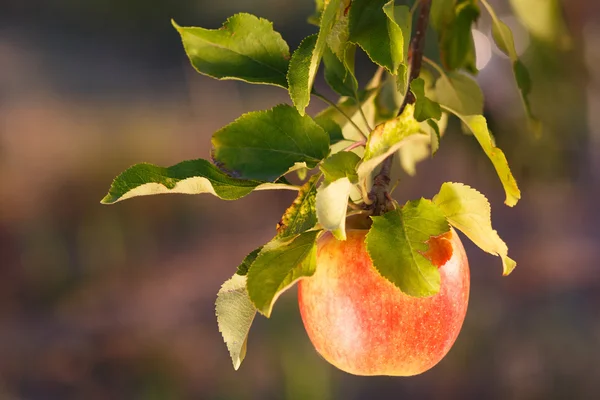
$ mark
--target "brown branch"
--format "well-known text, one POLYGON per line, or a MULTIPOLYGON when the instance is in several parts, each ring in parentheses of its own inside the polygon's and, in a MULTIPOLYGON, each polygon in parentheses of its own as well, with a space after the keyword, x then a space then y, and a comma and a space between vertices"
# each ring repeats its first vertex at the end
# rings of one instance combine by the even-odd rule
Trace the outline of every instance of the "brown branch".
MULTIPOLYGON (((415 98, 410 90, 410 83, 415 79, 419 77, 421 68, 425 43, 425 38, 427 30, 431 5, 431 0, 421 0, 418 20, 416 25, 416 29, 412 37, 410 51, 409 82, 408 89, 398 113, 398 115, 402 114, 407 104, 411 104, 415 102, 415 98)), ((388 188, 390 181, 390 175, 394 154, 392 154, 382 162, 380 171, 374 178, 373 186, 369 195, 369 200, 373 201, 370 206, 373 215, 377 216, 386 212, 390 209, 391 201, 388 192, 388 188)))

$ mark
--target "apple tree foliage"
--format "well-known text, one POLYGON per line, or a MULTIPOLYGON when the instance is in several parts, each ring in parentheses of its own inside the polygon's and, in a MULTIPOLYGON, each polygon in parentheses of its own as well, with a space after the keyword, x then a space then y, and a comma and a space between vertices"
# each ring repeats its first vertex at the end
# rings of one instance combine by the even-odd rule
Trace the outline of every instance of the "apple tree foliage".
POLYGON ((298 280, 313 274, 316 268, 316 241, 328 230, 339 240, 346 240, 346 217, 360 213, 370 215, 373 223, 366 237, 367 249, 376 269, 400 290, 411 296, 431 296, 440 290, 440 275, 437 268, 424 256, 429 238, 447 233, 451 226, 461 231, 483 250, 501 258, 505 276, 517 265, 507 254, 508 248, 491 226, 491 207, 484 195, 465 184, 445 182, 433 199, 417 199, 400 206, 388 196, 389 164, 395 154, 408 174, 413 176, 416 163, 434 155, 440 145, 449 117, 455 116, 469 130, 493 165, 506 194, 506 206, 515 206, 521 195, 504 153, 496 146, 483 114, 484 96, 474 76, 477 72, 472 28, 484 11, 491 15, 493 39, 500 50, 509 57, 524 106, 524 113, 535 133, 541 129, 528 100, 531 84, 529 74, 517 55, 511 30, 501 21, 486 0, 421 0, 404 2, 392 0, 317 0, 315 14, 308 21, 318 26, 318 32, 305 38, 293 53, 270 21, 242 12, 226 20, 220 28, 183 27, 173 22, 192 67, 199 73, 219 80, 234 79, 253 84, 273 85, 289 92, 290 104, 279 104, 265 111, 249 112, 213 134, 210 161, 202 159, 185 161, 167 168, 145 163, 132 166, 117 177, 101 202, 108 205, 132 197, 166 193, 211 194, 225 200, 236 200, 258 190, 292 190, 299 194, 282 217, 272 240, 248 254, 231 279, 225 282, 217 295, 216 308, 218 325, 237 370, 245 355, 248 333, 257 311, 268 318, 278 297, 298 280), (378 68, 372 79, 362 88, 355 77, 355 55, 362 50, 378 68), (319 71, 323 71, 326 82, 341 98, 330 101, 312 86, 319 71), (426 35, 439 47, 439 64, 423 56, 422 44, 426 35), (306 113, 307 106, 314 99, 321 99, 329 106, 313 117, 306 113), (377 209, 376 185, 382 186, 389 202, 377 209))

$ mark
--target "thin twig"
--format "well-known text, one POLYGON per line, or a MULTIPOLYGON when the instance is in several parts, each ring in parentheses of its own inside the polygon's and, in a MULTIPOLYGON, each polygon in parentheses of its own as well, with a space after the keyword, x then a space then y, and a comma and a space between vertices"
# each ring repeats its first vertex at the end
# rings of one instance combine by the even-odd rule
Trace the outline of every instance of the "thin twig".
MULTIPOLYGON (((423 59, 425 40, 428 24, 431 5, 432 0, 420 0, 420 10, 415 32, 411 41, 411 56, 409 68, 409 88, 411 82, 419 76, 423 59)), ((377 216, 383 214, 389 209, 390 201, 390 197, 388 193, 388 187, 390 183, 390 173, 394 155, 392 154, 382 162, 380 171, 374 178, 373 186, 369 195, 369 199, 374 203, 371 204, 373 215, 377 216)), ((409 89, 399 110, 398 115, 402 114, 407 104, 414 103, 415 99, 409 89)))
POLYGON ((351 117, 346 114, 339 106, 327 98, 323 95, 317 92, 313 89, 313 90, 312 94, 323 101, 327 104, 335 109, 339 112, 352 124, 365 140, 367 139, 367 136, 357 124, 353 121, 351 117))

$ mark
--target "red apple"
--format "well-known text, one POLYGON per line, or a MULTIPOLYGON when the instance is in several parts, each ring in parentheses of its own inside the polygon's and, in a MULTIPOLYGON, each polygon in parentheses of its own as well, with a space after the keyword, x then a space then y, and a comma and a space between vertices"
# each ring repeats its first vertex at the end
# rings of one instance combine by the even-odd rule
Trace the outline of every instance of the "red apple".
POLYGON ((457 338, 466 314, 469 294, 470 276, 467 258, 462 244, 454 229, 442 236, 433 238, 429 241, 430 246, 425 256, 438 266, 441 276, 441 288, 438 294, 423 298, 409 297, 380 275, 374 267, 366 250, 365 237, 367 230, 347 230, 347 241, 337 241, 329 232, 318 240, 317 269, 314 275, 299 282, 299 307, 305 328, 316 350, 329 362, 341 370, 358 375, 378 375, 409 376, 419 374, 433 367, 447 354, 457 338))

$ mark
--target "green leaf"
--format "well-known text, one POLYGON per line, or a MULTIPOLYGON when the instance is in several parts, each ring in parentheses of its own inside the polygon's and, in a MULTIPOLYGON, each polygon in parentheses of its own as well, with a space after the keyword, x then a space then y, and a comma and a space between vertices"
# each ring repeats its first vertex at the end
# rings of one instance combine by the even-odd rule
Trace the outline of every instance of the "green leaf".
POLYGON ((566 50, 572 47, 573 40, 569 32, 563 16, 562 3, 560 0, 510 0, 512 8, 515 14, 533 37, 561 50, 566 50))
POLYGON ((496 147, 493 141, 491 134, 488 129, 486 120, 482 115, 470 116, 464 116, 456 114, 467 126, 472 132, 486 154, 492 162, 505 190, 506 196, 505 204, 512 207, 516 205, 521 196, 517 183, 511 172, 505 155, 500 148, 496 147))
POLYGON ((414 106, 409 104, 400 116, 377 126, 370 135, 366 144, 363 159, 357 169, 359 181, 364 182, 371 173, 385 158, 399 149, 404 144, 407 137, 419 133, 420 126, 413 116, 414 106))
MULTIPOLYGON (((352 71, 347 66, 348 64, 342 63, 334 53, 327 47, 323 55, 325 79, 329 86, 335 91, 342 96, 353 97, 358 89, 358 83, 352 71)), ((349 50, 347 57, 354 58, 354 50, 349 50)))
POLYGON ((327 38, 335 22, 340 10, 340 0, 329 0, 326 4, 321 16, 319 32, 317 35, 312 35, 304 39, 297 50, 294 53, 291 59, 287 76, 289 91, 292 101, 300 114, 304 116, 305 110, 309 103, 313 84, 319 65, 327 44, 327 38))
POLYGON ((503 275, 508 275, 516 267, 516 262, 507 256, 508 249, 506 244, 499 236, 496 230, 492 230, 491 219, 491 207, 486 197, 475 189, 461 183, 445 182, 438 193, 432 200, 442 211, 450 224, 463 233, 484 251, 501 257, 503 266, 503 275))
MULTIPOLYGON (((346 11, 350 4, 351 0, 342 0, 340 4, 340 8, 338 11, 338 15, 326 39, 327 45, 338 58, 341 62, 342 60, 345 64, 348 60, 347 53, 350 51, 353 55, 355 51, 355 46, 348 42, 349 38, 349 19, 348 14, 346 11)), ((353 64, 348 66, 352 66, 351 70, 353 70, 353 64)))
POLYGON ((440 76, 435 85, 435 93, 437 102, 463 115, 478 115, 483 113, 483 108, 484 104, 482 91, 476 81, 466 75, 458 73, 448 73, 440 76))
POLYGON ((294 105, 300 114, 304 115, 305 109, 308 105, 310 101, 310 97, 315 76, 310 74, 317 71, 312 69, 313 59, 318 37, 316 33, 305 38, 294 52, 291 59, 287 77, 290 97, 294 105))
POLYGON ((218 167, 233 176, 250 179, 273 181, 299 164, 305 163, 307 168, 313 168, 329 153, 329 139, 327 133, 308 116, 300 116, 293 107, 286 105, 279 105, 270 110, 247 113, 215 133, 212 139, 212 157, 218 167))
POLYGON ((220 29, 213 30, 196 27, 182 27, 172 21, 173 25, 180 34, 186 52, 193 66, 199 73, 218 79, 235 79, 257 84, 269 84, 287 88, 286 76, 290 54, 287 43, 282 39, 281 35, 273 30, 272 23, 264 19, 248 14, 241 13, 230 17, 220 29))
POLYGON ((325 182, 318 188, 316 199, 316 211, 319 224, 326 230, 331 231, 334 236, 339 240, 346 240, 345 224, 349 198, 352 184, 347 176, 336 180, 330 183, 325 182))
MULTIPOLYGON (((404 5, 399 6, 395 6, 395 0, 390 0, 383 6, 383 10, 388 19, 388 31, 392 47, 393 46, 397 46, 402 50, 401 59, 399 60, 400 66, 406 62, 408 56, 410 41, 412 26, 412 15, 408 6, 404 5)), ((393 58, 396 57, 396 51, 394 48, 392 51, 393 58)))
POLYGON ((129 168, 115 178, 106 196, 102 199, 101 204, 111 204, 137 196, 171 193, 190 194, 210 193, 224 200, 235 200, 245 196, 254 190, 277 189, 290 189, 295 190, 294 186, 281 183, 272 183, 256 180, 246 180, 233 178, 225 174, 207 160, 197 159, 182 162, 173 166, 166 168, 146 163, 137 164, 129 168))
POLYGON ((471 30, 473 25, 478 19, 480 12, 477 4, 477 0, 433 0, 431 12, 431 21, 434 28, 437 32, 441 58, 445 68, 451 71, 463 68, 474 74, 477 73, 475 62, 475 48, 471 30))
POLYGON ((390 16, 386 15, 384 7, 389 0, 353 0, 349 14, 349 40, 359 45, 367 54, 373 62, 385 68, 392 74, 397 74, 399 66, 405 61, 405 44, 401 26, 404 26, 402 7, 395 7, 388 5, 387 11, 390 16), (393 7, 395 12, 390 12, 393 7))
POLYGON ((259 312, 269 318, 274 303, 279 296, 299 279, 306 276, 310 276, 314 273, 316 266, 316 239, 321 231, 309 231, 291 238, 275 239, 266 244, 248 272, 247 288, 251 299, 259 312))
POLYGON ((229 351, 235 371, 238 369, 246 354, 248 334, 252 323, 256 313, 256 309, 249 298, 246 286, 246 277, 236 274, 224 283, 218 293, 216 303, 216 313, 218 326, 220 331, 229 351))
POLYGON ((429 99, 425 95, 425 84, 422 78, 416 78, 411 83, 411 90, 416 98, 414 116, 417 121, 421 122, 432 118, 438 120, 441 118, 441 109, 439 104, 429 99))
POLYGON ((330 156, 324 160, 320 167, 325 177, 325 181, 329 183, 345 177, 349 178, 350 182, 357 183, 358 179, 358 176, 356 172, 356 167, 361 158, 358 155, 352 152, 346 151, 341 151, 330 156))
POLYGON ((263 246, 261 246, 254 250, 245 257, 242 262, 238 267, 236 273, 239 275, 246 275, 253 262, 254 262, 261 250, 262 250, 263 246))
POLYGON ((538 137, 541 133, 542 127, 541 123, 535 116, 532 111, 528 98, 531 91, 531 81, 529 73, 525 66, 519 59, 515 48, 513 35, 511 30, 506 24, 499 20, 494 11, 488 3, 483 3, 487 8, 492 18, 493 23, 492 28, 492 32, 494 40, 499 49, 507 55, 511 59, 513 66, 513 72, 526 113, 529 123, 530 128, 538 137))
POLYGON ((511 30, 506 24, 501 21, 497 19, 493 19, 492 34, 494 41, 500 50, 508 56, 513 61, 517 59, 518 57, 515 47, 513 35, 511 30))
POLYGON ((277 226, 277 238, 283 238, 297 235, 313 228, 317 224, 316 207, 316 203, 317 183, 321 174, 315 174, 301 188, 297 197, 285 212, 277 226))
POLYGON ((342 128, 338 124, 329 114, 318 114, 313 120, 329 135, 330 144, 333 145, 341 141, 345 140, 342 132, 342 128))
POLYGON ((440 209, 429 200, 421 199, 414 201, 407 202, 402 208, 391 211, 381 216, 372 217, 373 224, 366 238, 367 250, 375 267, 381 275, 398 287, 401 291, 410 296, 421 297, 431 296, 439 292, 440 286, 440 275, 437 267, 429 260, 423 256, 430 246, 426 243, 431 237, 441 235, 449 231, 449 226, 444 215, 440 209))

